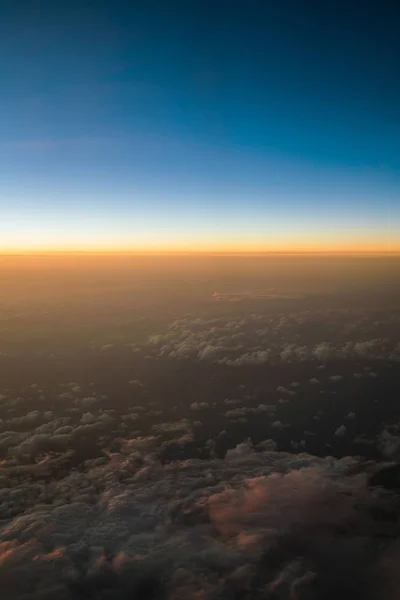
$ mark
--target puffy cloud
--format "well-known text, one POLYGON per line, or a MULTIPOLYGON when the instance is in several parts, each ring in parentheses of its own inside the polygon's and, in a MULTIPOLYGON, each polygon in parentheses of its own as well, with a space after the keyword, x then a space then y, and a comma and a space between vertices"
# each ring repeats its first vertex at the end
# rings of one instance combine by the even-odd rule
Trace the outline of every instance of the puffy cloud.
POLYGON ((225 416, 229 419, 236 419, 247 416, 247 415, 252 414, 274 413, 276 409, 275 406, 269 405, 259 404, 256 408, 250 407, 238 407, 230 410, 225 413, 225 416))
POLYGON ((183 419, 179 421, 161 423, 153 426, 152 429, 155 433, 159 434, 170 433, 174 434, 179 433, 185 433, 191 431, 190 424, 187 420, 183 419))
POLYGON ((295 344, 290 344, 283 348, 280 353, 280 359, 284 362, 288 362, 301 361, 305 360, 309 358, 310 352, 307 346, 298 346, 295 344))
POLYGON ((230 366, 235 366, 237 367, 247 365, 259 365, 263 364, 268 363, 270 355, 270 350, 259 350, 261 351, 249 352, 245 353, 241 355, 235 359, 229 359, 225 358, 220 360, 219 363, 224 363, 230 366))
POLYGON ((116 421, 115 420, 108 412, 104 412, 98 416, 98 422, 99 422, 105 425, 110 425, 114 423, 116 421))
POLYGON ((364 358, 369 357, 378 357, 384 343, 384 341, 378 339, 374 339, 369 341, 363 342, 356 342, 354 345, 354 353, 364 358))
POLYGON ((255 412, 253 411, 255 410, 248 407, 241 407, 226 411, 225 416, 229 419, 234 419, 245 416, 249 413, 255 412))
POLYGON ((330 376, 329 379, 331 381, 334 383, 336 383, 342 380, 343 378, 343 376, 341 375, 332 375, 334 376, 330 376))
POLYGON ((189 421, 185 419, 180 420, 180 421, 163 423, 152 426, 152 432, 160 436, 164 436, 168 441, 163 443, 162 450, 165 450, 170 443, 173 445, 182 446, 193 441, 193 434, 192 427, 189 421))
POLYGON ((388 527, 375 520, 379 512, 371 510, 381 502, 379 492, 368 492, 363 475, 350 476, 346 474, 355 461, 271 452, 253 452, 250 439, 232 449, 225 460, 194 460, 164 465, 149 459, 156 438, 126 440, 121 453, 109 453, 106 465, 104 457, 86 461, 84 471, 72 472, 61 480, 21 485, 0 489, 0 505, 3 517, 0 535, 0 587, 7 592, 7 600, 44 600, 82 598, 117 600, 145 597, 221 599, 249 593, 254 600, 268 596, 279 598, 351 598, 358 597, 388 600, 393 597, 383 584, 395 582, 398 526, 394 519, 391 532, 394 541, 382 536, 388 527))
POLYGON ((207 409, 209 407, 208 403, 204 402, 193 402, 190 406, 191 410, 193 410, 195 411, 207 409))
MULTIPOLYGON (((56 430, 59 425, 60 424, 56 421, 51 421, 53 422, 43 424, 35 429, 35 434, 50 433, 51 433, 56 430)), ((67 417, 67 421, 68 423, 68 419, 67 417)))
POLYGON ((299 442, 292 440, 291 440, 290 444, 291 448, 295 451, 297 451, 301 448, 302 449, 304 449, 306 444, 305 440, 302 440, 299 442))
POLYGON ((276 428, 274 429, 282 430, 287 426, 281 422, 282 421, 277 420, 272 423, 272 427, 276 428))
POLYGON ((59 394, 59 399, 64 402, 69 403, 67 402, 73 403, 76 399, 76 397, 69 392, 63 392, 59 394))
POLYGON ((52 451, 60 452, 64 452, 68 449, 70 442, 70 436, 65 434, 51 435, 44 433, 35 434, 22 441, 18 446, 14 446, 9 452, 12 455, 23 461, 28 461, 33 459, 39 455, 40 453, 52 451))
MULTIPOLYGON (((368 321, 373 317, 366 311, 362 314, 359 310, 349 311, 327 309, 275 315, 267 314, 251 314, 246 317, 211 319, 180 319, 171 324, 167 331, 151 337, 143 349, 149 352, 149 356, 167 356, 178 359, 193 359, 215 362, 237 367, 251 365, 272 364, 313 360, 324 364, 334 360, 357 359, 400 360, 400 345, 398 341, 398 330, 394 329, 392 338, 380 337, 365 340, 365 335, 370 332, 373 324, 368 321), (311 343, 305 325, 309 325, 318 330, 325 339, 319 342, 311 343), (332 334, 332 325, 335 329, 335 344, 326 340, 327 336, 332 334), (354 322, 349 325, 349 319, 353 313, 354 322), (354 339, 348 339, 351 333, 354 339)), ((388 319, 386 314, 386 320, 374 321, 387 332, 388 319)))
POLYGON ((266 439, 258 444, 258 447, 262 448, 263 450, 276 451, 278 446, 277 447, 277 443, 272 439, 266 439))
POLYGON ((318 360, 322 362, 326 362, 336 357, 337 355, 335 348, 327 342, 322 342, 319 344, 317 344, 313 350, 313 354, 318 360))
POLYGON ((71 389, 72 390, 77 387, 79 387, 77 383, 75 382, 70 382, 66 384, 61 384, 62 387, 67 387, 71 389))
POLYGON ((191 344, 192 343, 187 342, 180 345, 176 347, 176 349, 170 352, 169 355, 171 358, 186 359, 191 358, 195 358, 197 352, 196 347, 191 344))
POLYGON ((22 442, 29 437, 29 433, 25 432, 24 433, 12 431, 6 431, 0 434, 0 449, 6 450, 12 447, 18 446, 22 442))
POLYGON ((232 405, 232 406, 235 405, 240 404, 241 400, 237 399, 224 399, 224 403, 229 406, 232 405))
POLYGON ((34 410, 21 417, 16 417, 7 421, 7 425, 11 427, 17 426, 18 427, 31 427, 40 419, 41 415, 40 411, 34 410))
POLYGON ((91 407, 100 402, 100 399, 94 396, 86 396, 88 397, 79 398, 75 399, 75 404, 82 407, 91 407))
POLYGON ((255 410, 256 412, 261 413, 267 413, 274 414, 276 411, 276 407, 273 405, 260 404, 255 410))
POLYGON ((335 436, 339 437, 343 437, 346 435, 347 429, 345 425, 340 425, 335 431, 335 436))
POLYGON ((207 346, 198 352, 198 358, 201 360, 209 360, 213 361, 215 360, 228 350, 228 349, 222 346, 216 346, 209 344, 207 346))
POLYGON ((381 434, 378 441, 378 446, 384 457, 392 459, 398 460, 400 456, 400 437, 392 434, 385 429, 381 434))
POLYGON ((291 390, 289 390, 283 386, 279 386, 276 391, 278 393, 290 396, 294 396, 296 393, 295 391, 291 390))
POLYGON ((97 420, 97 418, 92 413, 88 412, 83 414, 80 420, 80 423, 85 424, 92 424, 96 422, 97 420))
POLYGON ((73 431, 73 427, 69 425, 65 425, 55 429, 54 434, 57 435, 64 434, 68 434, 72 432, 73 431))
POLYGON ((243 442, 239 444, 234 448, 233 449, 229 449, 226 453, 226 457, 227 459, 239 457, 246 455, 247 455, 253 452, 253 445, 251 439, 248 439, 243 442))

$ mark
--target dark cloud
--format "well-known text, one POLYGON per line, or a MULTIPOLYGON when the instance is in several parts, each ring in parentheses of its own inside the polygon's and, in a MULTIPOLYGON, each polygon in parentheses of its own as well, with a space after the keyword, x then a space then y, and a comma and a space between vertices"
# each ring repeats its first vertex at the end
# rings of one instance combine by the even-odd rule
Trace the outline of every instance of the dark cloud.
POLYGON ((396 520, 388 531, 387 522, 378 518, 379 507, 389 515, 398 509, 398 497, 388 498, 367 487, 364 474, 346 475, 354 461, 270 452, 255 453, 249 440, 229 453, 228 460, 190 461, 162 466, 153 461, 138 463, 138 452, 147 452, 153 440, 126 441, 124 454, 110 455, 106 465, 93 462, 88 472, 72 473, 60 481, 47 484, 21 484, 11 489, 3 488, 0 493, 1 506, 20 511, 17 516, 3 519, 0 534, 0 585, 6 600, 44 600, 86 598, 120 600, 135 598, 234 598, 238 597, 290 599, 371 598, 392 599, 390 585, 395 583, 397 570, 394 563, 399 557, 396 520))

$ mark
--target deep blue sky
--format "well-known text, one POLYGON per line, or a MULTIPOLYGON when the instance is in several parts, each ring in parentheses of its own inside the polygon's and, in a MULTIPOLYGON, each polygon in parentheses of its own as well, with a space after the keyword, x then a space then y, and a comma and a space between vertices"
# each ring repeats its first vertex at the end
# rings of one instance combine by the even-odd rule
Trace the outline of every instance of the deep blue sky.
POLYGON ((296 245, 300 240, 341 239, 344 245, 388 236, 388 247, 400 246, 400 11, 394 3, 376 2, 189 0, 183 1, 55 0, 0 0, 0 213, 0 247, 121 245, 125 247, 196 246, 296 245))

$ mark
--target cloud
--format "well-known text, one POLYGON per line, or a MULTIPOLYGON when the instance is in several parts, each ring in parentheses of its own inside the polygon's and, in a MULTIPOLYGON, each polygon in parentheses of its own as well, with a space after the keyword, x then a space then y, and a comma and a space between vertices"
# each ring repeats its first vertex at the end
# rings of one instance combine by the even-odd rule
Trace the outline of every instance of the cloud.
POLYGON ((283 429, 288 426, 284 424, 281 421, 277 420, 272 423, 272 427, 279 430, 283 430, 283 429))
POLYGON ((258 447, 264 450, 275 451, 277 450, 277 443, 272 439, 268 439, 263 441, 258 444, 258 447))
POLYGON ((288 396, 292 396, 296 395, 296 392, 292 390, 289 390, 283 386, 279 386, 276 391, 278 392, 276 393, 283 394, 288 396))
POLYGON ((29 437, 29 433, 25 432, 24 433, 20 432, 12 431, 6 431, 0 434, 0 449, 5 450, 9 449, 9 448, 17 446, 22 442, 29 437))
MULTIPOLYGON (((72 472, 61 480, 37 483, 27 481, 0 490, 2 525, 0 533, 0 587, 7 592, 7 600, 45 600, 79 598, 127 600, 133 597, 224 599, 236 594, 250 594, 254 600, 264 597, 314 599, 344 598, 391 599, 385 583, 393 583, 396 573, 398 524, 394 521, 389 537, 382 537, 387 525, 379 522, 373 508, 388 501, 366 488, 364 475, 346 476, 355 459, 339 460, 266 451, 254 453, 250 439, 232 449, 225 460, 193 460, 160 465, 152 452, 157 444, 157 437, 126 440, 120 453, 111 453, 105 458, 87 461, 85 470, 72 472)), ((171 424, 164 424, 163 430, 178 430, 171 424)))
POLYGON ((215 361, 219 357, 228 351, 230 349, 222 346, 208 344, 205 348, 201 349, 198 353, 198 360, 208 360, 215 361))
POLYGON ((13 447, 9 452, 11 456, 14 456, 21 461, 30 461, 36 458, 40 453, 53 451, 60 452, 64 452, 68 449, 70 442, 70 435, 66 434, 51 435, 43 433, 45 434, 34 434, 23 441, 18 445, 13 447))
POLYGON ((225 416, 229 419, 237 419, 243 417, 245 417, 250 414, 258 414, 269 413, 273 414, 276 410, 275 406, 271 405, 260 404, 256 408, 244 406, 245 407, 239 407, 226 411, 225 416))
POLYGON ((190 406, 191 410, 196 411, 207 409, 209 407, 208 403, 204 402, 193 402, 190 406))
POLYGON ((339 437, 343 437, 346 435, 347 429, 345 425, 340 425, 335 431, 335 436, 339 437))
POLYGON ((14 426, 21 427, 28 427, 33 425, 41 418, 41 414, 38 410, 34 410, 21 417, 16 417, 6 422, 7 426, 14 427, 14 426))
POLYGON ((210 319, 180 319, 173 322, 166 331, 152 336, 142 348, 150 356, 168 356, 175 359, 190 359, 214 362, 236 367, 255 365, 316 361, 323 365, 331 361, 354 359, 363 361, 368 359, 400 361, 400 345, 398 341, 400 330, 387 314, 383 312, 378 322, 373 312, 361 310, 321 310, 274 314, 251 314, 245 317, 210 319), (367 338, 377 327, 384 335, 370 339, 367 338), (315 334, 311 335, 306 331, 317 331, 322 340, 315 339, 315 334), (335 341, 326 341, 331 337, 335 341))
POLYGON ((92 413, 88 412, 83 414, 80 420, 80 423, 85 424, 92 424, 96 422, 97 420, 95 416, 92 413))
POLYGON ((326 342, 322 342, 316 345, 313 350, 313 354, 318 360, 322 362, 326 362, 331 359, 336 357, 336 351, 334 347, 330 343, 326 342))
POLYGON ((243 442, 239 444, 234 448, 233 449, 229 449, 226 453, 226 459, 241 457, 242 456, 247 455, 253 452, 253 445, 251 439, 248 439, 243 442))
POLYGON ((268 362, 270 355, 270 350, 261 350, 260 351, 244 353, 237 358, 233 359, 224 358, 219 361, 222 364, 226 364, 230 366, 258 365, 264 364, 268 362))
POLYGON ((388 430, 384 429, 381 434, 378 441, 378 446, 384 457, 396 460, 400 459, 400 437, 392 434, 388 430))
POLYGON ((229 406, 233 406, 239 404, 240 404, 241 400, 239 399, 224 399, 224 404, 225 404, 229 406))
POLYGON ((89 397, 78 398, 75 400, 75 404, 82 407, 91 407, 100 402, 100 399, 96 397, 92 396, 87 396, 89 397))
POLYGON ((329 379, 331 381, 334 383, 338 383, 339 381, 343 380, 343 376, 341 375, 332 375, 334 376, 330 376, 329 379))

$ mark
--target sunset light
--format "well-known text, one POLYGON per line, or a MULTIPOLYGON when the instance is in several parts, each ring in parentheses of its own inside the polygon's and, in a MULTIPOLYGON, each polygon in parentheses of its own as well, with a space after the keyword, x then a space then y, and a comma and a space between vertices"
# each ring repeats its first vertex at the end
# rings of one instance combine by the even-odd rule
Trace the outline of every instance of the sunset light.
POLYGON ((400 2, 362 0, 0 0, 0 600, 400 600, 400 2))

